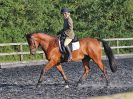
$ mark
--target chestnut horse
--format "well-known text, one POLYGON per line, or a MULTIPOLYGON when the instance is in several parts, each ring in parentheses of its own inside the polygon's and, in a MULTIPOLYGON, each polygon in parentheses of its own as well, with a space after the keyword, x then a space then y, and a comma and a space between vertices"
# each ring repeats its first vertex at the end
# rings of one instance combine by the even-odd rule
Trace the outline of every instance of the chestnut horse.
MULTIPOLYGON (((109 60, 109 64, 112 72, 115 72, 117 68, 114 61, 115 61, 114 56, 111 49, 108 45, 106 41, 100 39, 88 38, 83 38, 79 40, 80 46, 80 48, 79 49, 72 52, 72 61, 77 61, 82 60, 83 64, 84 71, 82 76, 81 77, 78 82, 80 82, 87 77, 88 74, 90 70, 89 63, 90 60, 92 59, 98 66, 103 73, 106 79, 108 85, 108 76, 104 66, 102 62, 102 48, 100 42, 102 42, 105 52, 109 60)), ((52 67, 56 66, 57 70, 60 72, 63 77, 63 78, 65 81, 65 83, 68 83, 68 79, 64 72, 64 71, 61 64, 61 53, 59 47, 58 38, 44 33, 29 33, 31 34, 26 34, 26 38, 29 45, 30 52, 31 54, 35 54, 36 50, 40 45, 45 54, 48 61, 49 62, 45 65, 44 66, 41 71, 40 77, 38 81, 37 86, 42 82, 44 78, 44 74, 48 72, 52 67)))

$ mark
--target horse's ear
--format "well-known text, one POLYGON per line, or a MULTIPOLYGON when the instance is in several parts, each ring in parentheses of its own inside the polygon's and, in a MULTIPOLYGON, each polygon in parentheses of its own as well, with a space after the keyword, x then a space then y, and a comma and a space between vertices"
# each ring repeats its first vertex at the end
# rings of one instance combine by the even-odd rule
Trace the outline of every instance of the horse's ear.
POLYGON ((24 37, 29 38, 31 38, 31 34, 27 33, 26 34, 25 32, 24 37))

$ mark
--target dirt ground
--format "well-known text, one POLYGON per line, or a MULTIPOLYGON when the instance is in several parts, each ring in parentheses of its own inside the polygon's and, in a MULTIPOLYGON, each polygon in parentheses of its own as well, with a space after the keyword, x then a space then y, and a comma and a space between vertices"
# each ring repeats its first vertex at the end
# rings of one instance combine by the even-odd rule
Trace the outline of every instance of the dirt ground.
POLYGON ((99 69, 96 64, 94 64, 91 60, 90 65, 91 70, 86 80, 83 81, 81 85, 76 86, 76 82, 78 81, 81 76, 83 72, 82 63, 80 62, 75 62, 63 63, 63 67, 67 76, 69 77, 70 84, 68 89, 65 87, 64 82, 61 75, 60 74, 56 69, 57 68, 52 68, 45 76, 45 80, 42 84, 40 88, 35 88, 35 86, 38 80, 40 74, 41 68, 42 70, 43 65, 34 66, 30 66, 18 67, 14 68, 0 69, 0 99, 92 99, 93 97, 100 96, 105 96, 119 93, 132 92, 133 92, 133 58, 126 58, 124 59, 117 59, 118 64, 118 69, 116 73, 112 73, 111 71, 107 60, 103 61, 104 63, 109 76, 109 82, 110 82, 108 87, 106 87, 106 82, 104 77, 102 73, 99 69))

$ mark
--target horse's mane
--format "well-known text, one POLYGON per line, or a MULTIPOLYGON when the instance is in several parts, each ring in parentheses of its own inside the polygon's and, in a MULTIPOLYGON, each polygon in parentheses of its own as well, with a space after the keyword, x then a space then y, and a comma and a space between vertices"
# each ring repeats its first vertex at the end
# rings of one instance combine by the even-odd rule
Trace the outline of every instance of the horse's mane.
POLYGON ((26 37, 30 38, 33 34, 38 34, 39 33, 46 34, 48 33, 40 32, 33 32, 25 34, 26 36, 26 37))
POLYGON ((40 34, 38 33, 44 34, 51 37, 56 38, 56 36, 50 35, 45 32, 33 32, 26 34, 27 39, 28 38, 32 38, 30 37, 34 34, 40 34))

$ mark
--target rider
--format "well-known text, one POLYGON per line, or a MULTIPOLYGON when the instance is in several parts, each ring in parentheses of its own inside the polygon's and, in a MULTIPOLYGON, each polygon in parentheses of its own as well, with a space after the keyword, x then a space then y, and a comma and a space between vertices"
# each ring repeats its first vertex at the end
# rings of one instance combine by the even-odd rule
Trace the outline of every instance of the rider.
POLYGON ((73 38, 74 40, 75 33, 74 35, 73 26, 73 20, 71 19, 69 10, 66 8, 62 8, 61 10, 61 14, 63 14, 64 20, 63 28, 60 33, 62 34, 63 32, 66 36, 65 41, 64 40, 64 45, 66 48, 69 54, 68 62, 69 61, 73 58, 72 57, 71 50, 70 49, 68 45, 69 45, 69 44, 72 40, 73 38))

